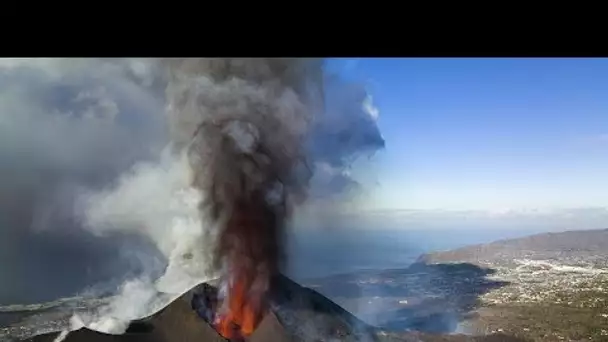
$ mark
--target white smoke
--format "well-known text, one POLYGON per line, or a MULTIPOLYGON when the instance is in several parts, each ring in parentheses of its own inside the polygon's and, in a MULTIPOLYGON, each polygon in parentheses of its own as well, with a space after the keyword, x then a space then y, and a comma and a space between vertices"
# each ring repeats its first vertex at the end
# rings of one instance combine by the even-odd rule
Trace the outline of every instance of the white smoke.
POLYGON ((158 163, 149 162, 138 164, 130 171, 120 178, 116 187, 83 195, 85 206, 83 210, 86 220, 86 228, 100 236, 115 230, 137 232, 150 238, 164 255, 170 260, 181 260, 186 254, 189 260, 198 260, 203 257, 194 246, 200 245, 202 237, 202 223, 197 208, 201 195, 190 186, 191 180, 190 168, 184 158, 166 153, 158 163))
MULTIPOLYGON (((109 333, 123 333, 130 321, 155 312, 193 286, 212 277, 208 270, 207 245, 211 244, 212 234, 205 234, 204 225, 196 207, 201 198, 200 193, 190 187, 192 181, 189 166, 181 154, 171 152, 166 138, 163 100, 164 86, 153 88, 162 77, 151 60, 33 60, 21 59, 0 61, 0 101, 3 106, 0 116, 1 141, 0 156, 15 171, 0 180, 3 219, 2 234, 20 244, 29 246, 35 254, 38 249, 31 242, 44 237, 51 237, 70 247, 92 241, 89 236, 97 236, 100 243, 118 242, 107 247, 119 253, 108 265, 107 279, 101 284, 95 284, 86 291, 106 293, 118 285, 118 293, 109 304, 96 311, 75 316, 73 330, 83 326, 109 333), (138 236, 151 243, 166 260, 160 261, 151 249, 144 249, 137 243, 121 240, 121 236, 138 236), (26 215, 17 216, 9 203, 19 201, 26 215), (140 270, 134 274, 131 269, 134 264, 140 270)), ((68 265, 63 271, 66 279, 77 279, 83 271, 68 265)), ((36 264, 46 257, 47 264, 35 267, 53 267, 53 258, 42 254, 36 264)), ((2 289, 9 299, 15 295, 10 290, 2 289)), ((30 255, 15 255, 18 261, 30 255)), ((25 279, 26 286, 32 283, 32 279, 25 279)), ((42 279, 41 284, 53 279, 42 279)))
POLYGON ((209 266, 211 262, 209 251, 212 250, 213 240, 211 226, 204 224, 197 207, 201 199, 200 193, 191 187, 191 172, 184 155, 173 155, 166 151, 158 163, 147 162, 136 165, 132 170, 120 178, 116 187, 102 191, 83 195, 85 222, 85 228, 98 235, 107 234, 115 230, 126 232, 131 231, 150 238, 167 259, 168 263, 163 275, 157 279, 151 279, 146 275, 128 281, 121 286, 119 294, 108 305, 89 315, 85 315, 79 318, 91 329, 107 333, 118 334, 124 333, 130 321, 144 317, 159 310, 197 284, 211 279, 215 276, 209 266))

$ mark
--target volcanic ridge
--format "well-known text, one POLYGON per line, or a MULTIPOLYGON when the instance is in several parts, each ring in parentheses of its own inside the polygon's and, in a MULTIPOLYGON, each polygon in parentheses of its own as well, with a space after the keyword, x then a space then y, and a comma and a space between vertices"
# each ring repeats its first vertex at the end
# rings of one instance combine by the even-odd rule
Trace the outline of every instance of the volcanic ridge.
MULTIPOLYGON (((443 335, 436 335, 417 332, 393 332, 373 327, 365 323, 318 292, 301 286, 284 276, 279 276, 276 281, 280 290, 273 293, 271 305, 272 309, 262 320, 255 331, 245 340, 252 342, 264 341, 421 341, 524 341, 519 339, 499 334, 487 336, 443 335)), ((70 333, 64 341, 69 342, 125 341, 132 342, 146 341, 157 342, 184 341, 226 341, 197 311, 195 299, 208 292, 211 285, 201 284, 184 295, 163 310, 148 318, 133 322, 124 335, 108 335, 84 328, 70 333)), ((28 342, 46 342, 54 341, 60 333, 49 333, 27 339, 28 342)))

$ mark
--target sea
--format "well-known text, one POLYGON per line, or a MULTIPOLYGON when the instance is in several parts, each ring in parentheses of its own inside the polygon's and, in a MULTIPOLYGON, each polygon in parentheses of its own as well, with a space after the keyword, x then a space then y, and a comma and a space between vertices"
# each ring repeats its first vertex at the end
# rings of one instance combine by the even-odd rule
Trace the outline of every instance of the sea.
POLYGON ((332 229, 308 231, 303 230, 289 240, 289 264, 288 271, 290 276, 301 281, 312 278, 319 278, 337 274, 348 273, 363 270, 376 270, 400 268, 406 268, 423 254, 428 252, 449 250, 470 245, 487 243, 499 240, 526 236, 531 234, 543 232, 543 229, 535 228, 505 229, 465 228, 454 227, 450 228, 428 230, 368 229, 332 229))
MULTIPOLYGON (((346 273, 351 273, 363 270, 374 270, 406 268, 422 254, 428 252, 452 249, 473 244, 485 243, 502 239, 519 237, 537 232, 524 229, 514 229, 508 230, 452 228, 448 229, 417 230, 389 229, 303 229, 289 236, 287 252, 288 260, 286 273, 295 280, 304 283, 308 280, 346 273)), ((104 299, 85 298, 69 296, 42 303, 30 303, 22 305, 18 303, 0 303, 0 341, 9 341, 37 334, 60 330, 74 310, 86 310, 100 305, 104 299)))

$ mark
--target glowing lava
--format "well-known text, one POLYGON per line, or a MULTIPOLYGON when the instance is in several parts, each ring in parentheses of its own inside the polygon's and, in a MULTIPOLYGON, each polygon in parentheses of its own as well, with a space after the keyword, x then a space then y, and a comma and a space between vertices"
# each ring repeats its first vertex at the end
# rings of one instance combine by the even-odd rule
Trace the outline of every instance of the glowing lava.
POLYGON ((252 334, 260 320, 260 310, 249 298, 248 288, 250 284, 245 277, 242 277, 234 283, 232 287, 228 290, 230 294, 227 299, 226 312, 218 315, 215 325, 218 332, 224 337, 231 340, 242 340, 252 334))
POLYGON ((224 262, 226 262, 226 272, 222 282, 224 293, 220 296, 221 304, 214 323, 216 329, 223 337, 235 341, 242 340, 251 335, 267 311, 267 299, 270 275, 276 273, 276 267, 277 257, 274 251, 279 248, 272 248, 276 241, 274 218, 273 212, 258 197, 250 200, 243 200, 236 203, 233 214, 227 223, 219 247, 224 250, 224 262))

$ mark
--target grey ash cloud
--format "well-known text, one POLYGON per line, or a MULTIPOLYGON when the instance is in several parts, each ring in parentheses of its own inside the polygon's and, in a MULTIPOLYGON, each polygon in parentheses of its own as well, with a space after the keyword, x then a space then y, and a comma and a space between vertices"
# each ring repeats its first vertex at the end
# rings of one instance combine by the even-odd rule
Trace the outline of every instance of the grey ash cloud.
POLYGON ((125 260, 120 259, 121 245, 132 242, 144 249, 146 244, 133 237, 121 239, 98 239, 81 229, 81 223, 76 213, 78 193, 85 188, 103 188, 132 166, 135 161, 152 157, 162 141, 163 124, 162 103, 125 72, 129 66, 106 61, 90 60, 3 60, 0 64, 0 187, 0 225, 1 275, 0 302, 15 301, 33 301, 50 298, 79 290, 86 285, 112 277, 114 272, 125 260))
MULTIPOLYGON (((82 193, 112 189, 142 161, 156 162, 164 147, 171 143, 167 121, 165 93, 167 81, 163 63, 156 60, 116 59, 0 59, 0 205, 0 302, 31 301, 50 299, 75 292, 86 286, 152 268, 159 273, 164 266, 163 256, 142 232, 116 230, 101 237, 84 228, 82 193), (136 258, 125 251, 138 251, 136 258)), ((356 181, 348 172, 353 160, 360 156, 384 148, 384 142, 376 124, 377 112, 370 104, 370 98, 362 87, 345 83, 333 78, 325 80, 325 115, 315 121, 305 149, 315 174, 309 190, 313 202, 315 198, 338 195, 347 189, 356 188, 356 181)))

